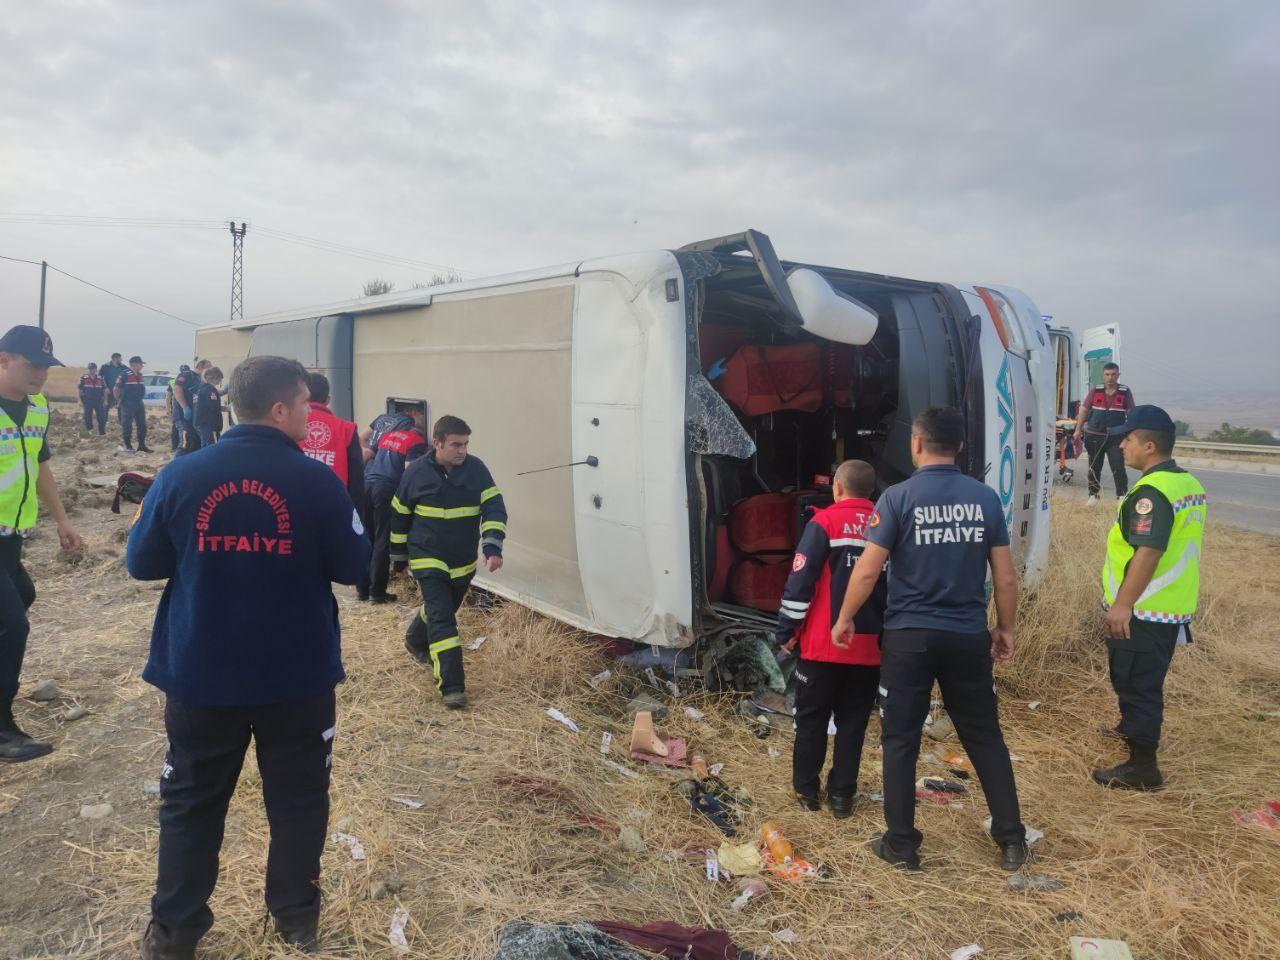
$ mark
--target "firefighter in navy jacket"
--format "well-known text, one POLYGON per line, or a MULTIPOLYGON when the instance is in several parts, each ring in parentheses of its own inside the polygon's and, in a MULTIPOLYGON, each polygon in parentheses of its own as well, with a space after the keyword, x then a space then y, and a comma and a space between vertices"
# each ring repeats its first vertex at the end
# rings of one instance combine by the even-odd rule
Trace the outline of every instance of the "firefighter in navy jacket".
POLYGON ((875 487, 875 469, 863 461, 849 460, 839 466, 834 478, 834 505, 816 512, 802 534, 782 600, 776 635, 778 645, 790 648, 798 640, 801 656, 796 668, 795 737, 793 756, 793 785, 800 803, 808 810, 820 810, 819 783, 826 754, 829 720, 834 713, 836 732, 833 760, 827 783, 827 798, 834 817, 842 819, 852 814, 865 732, 877 694, 880 657, 879 645, 885 598, 883 575, 871 600, 859 611, 848 647, 833 645, 831 633, 854 564, 862 552, 866 525, 875 508, 870 499, 875 487))
POLYGON ((343 484, 326 465, 304 456, 297 443, 306 436, 309 393, 305 369, 293 360, 262 355, 242 362, 232 374, 229 395, 242 422, 215 444, 172 462, 159 473, 138 512, 127 546, 127 569, 135 579, 168 581, 157 608, 144 679, 166 693, 165 722, 169 746, 162 774, 158 877, 142 957, 186 959, 214 920, 207 902, 216 882, 224 819, 251 737, 254 741, 271 831, 265 902, 286 942, 314 949, 320 905, 317 883, 327 827, 329 778, 335 725, 335 686, 343 680, 338 611, 330 583, 355 584, 367 567, 370 546, 343 484))
POLYGON ((432 451, 408 465, 392 503, 391 559, 406 562, 420 587, 424 604, 410 626, 405 641, 410 654, 424 664, 430 664, 447 708, 458 709, 466 705, 464 670, 456 613, 476 572, 478 547, 483 553, 486 569, 492 574, 501 568, 507 516, 503 498, 484 462, 468 454, 470 427, 458 417, 444 416, 434 424, 432 451))

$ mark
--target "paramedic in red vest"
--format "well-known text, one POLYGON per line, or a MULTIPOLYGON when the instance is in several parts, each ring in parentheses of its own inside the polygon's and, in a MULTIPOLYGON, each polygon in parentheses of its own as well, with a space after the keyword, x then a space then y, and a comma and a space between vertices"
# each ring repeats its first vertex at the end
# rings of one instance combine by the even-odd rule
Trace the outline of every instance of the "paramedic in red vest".
POLYGON ((305 455, 328 465, 344 484, 354 504, 360 505, 364 498, 364 465, 357 425, 334 414, 329 407, 331 387, 327 377, 319 373, 312 373, 307 377, 310 395, 306 437, 298 444, 305 455))
POLYGON ((46 440, 49 417, 49 405, 41 393, 50 367, 63 365, 53 356, 51 338, 41 329, 30 326, 15 326, 0 338, 0 762, 24 762, 50 753, 52 745, 31 739, 16 724, 12 710, 30 627, 27 612, 35 598, 35 585, 20 560, 24 540, 34 532, 40 506, 44 506, 56 524, 61 548, 68 553, 79 553, 83 547, 80 535, 69 524, 49 462, 50 455, 46 440))
POLYGON ((793 755, 793 787, 802 806, 814 812, 821 808, 819 785, 827 748, 829 719, 834 715, 836 730, 833 760, 827 781, 827 799, 833 816, 841 820, 852 815, 865 732, 877 696, 880 656, 879 645, 886 592, 885 579, 882 574, 870 599, 858 610, 849 644, 843 648, 833 645, 831 636, 854 564, 863 551, 866 525, 875 508, 871 501, 876 479, 874 468, 864 461, 849 460, 839 466, 833 480, 834 505, 816 512, 802 534, 783 596, 776 632, 776 643, 787 648, 799 642, 800 659, 796 668, 795 735, 793 755))
POLYGON ((365 471, 367 514, 373 546, 369 577, 358 586, 358 598, 376 603, 386 603, 396 600, 396 595, 387 592, 391 563, 392 503, 408 463, 429 452, 425 429, 426 413, 425 404, 397 404, 398 426, 378 435, 376 426, 381 417, 375 420, 373 443, 376 450, 365 471))
POLYGON ((167 582, 156 611, 144 680, 162 690, 168 747, 161 776, 157 881, 141 955, 146 960, 191 960, 214 919, 207 902, 216 885, 227 811, 252 740, 271 837, 266 855, 265 904, 282 939, 306 952, 315 952, 321 899, 318 883, 326 834, 335 726, 335 686, 343 681, 338 610, 331 583, 354 584, 367 568, 369 544, 350 498, 331 471, 301 454, 297 444, 306 435, 309 391, 306 370, 294 360, 258 355, 240 363, 231 376, 230 397, 241 421, 213 445, 173 461, 156 476, 128 538, 126 565, 134 579, 167 582))
POLYGON ((1097 505, 1101 488, 1100 478, 1104 459, 1108 462, 1113 476, 1117 499, 1124 499, 1128 490, 1128 481, 1124 459, 1118 438, 1109 436, 1108 432, 1111 428, 1123 425, 1127 414, 1136 405, 1130 388, 1118 382, 1120 371, 1116 362, 1106 363, 1103 369, 1103 385, 1092 389, 1080 406, 1074 437, 1078 445, 1082 439, 1088 460, 1088 492, 1090 505, 1097 505))
POLYGON ((97 431, 100 436, 105 434, 107 411, 107 393, 103 377, 99 375, 96 363, 88 363, 86 374, 81 377, 78 384, 78 390, 82 408, 85 429, 88 433, 93 431, 95 416, 97 423, 97 431))

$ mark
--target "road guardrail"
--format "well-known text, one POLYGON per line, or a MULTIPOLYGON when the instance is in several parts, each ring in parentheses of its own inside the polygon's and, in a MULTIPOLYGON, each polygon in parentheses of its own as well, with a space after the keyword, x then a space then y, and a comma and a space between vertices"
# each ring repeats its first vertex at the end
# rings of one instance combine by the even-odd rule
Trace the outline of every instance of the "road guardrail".
POLYGON ((1193 439, 1178 438, 1176 444, 1177 448, 1192 450, 1202 450, 1212 452, 1230 452, 1256 454, 1280 457, 1280 445, 1222 443, 1201 441, 1193 439))

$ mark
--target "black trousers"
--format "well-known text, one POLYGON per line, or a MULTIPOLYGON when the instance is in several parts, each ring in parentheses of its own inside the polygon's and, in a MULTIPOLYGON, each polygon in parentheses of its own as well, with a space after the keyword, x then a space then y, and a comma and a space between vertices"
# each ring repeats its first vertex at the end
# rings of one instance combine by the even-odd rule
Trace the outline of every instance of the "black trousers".
POLYGON ((793 754, 793 786, 796 792, 808 796, 817 796, 822 768, 826 759, 829 721, 834 713, 836 732, 832 764, 827 781, 828 796, 848 797, 855 794, 866 728, 876 699, 880 672, 879 667, 825 662, 801 659, 796 668, 795 722, 796 726, 793 754))
POLYGON ((1122 452, 1117 438, 1107 436, 1085 433, 1084 442, 1088 460, 1088 495, 1099 496, 1101 488, 1101 472, 1104 460, 1110 465, 1117 497, 1123 497, 1128 491, 1128 479, 1122 452))
POLYGON ((293 929, 315 923, 320 911, 319 875, 329 813, 329 788, 335 720, 335 699, 333 691, 296 703, 237 708, 194 707, 169 698, 165 705, 165 722, 169 745, 161 781, 160 837, 156 891, 152 901, 152 917, 172 942, 194 944, 211 927, 214 917, 207 903, 216 883, 226 815, 250 740, 254 739, 270 831, 265 888, 266 907, 282 927, 293 929))
POLYGON ((120 418, 123 442, 128 447, 132 442, 133 430, 136 424, 138 446, 146 446, 147 424, 145 406, 139 402, 122 401, 120 405, 120 418))
POLYGON ((411 622, 407 632, 406 645, 418 652, 429 656, 438 688, 441 693, 463 692, 465 688, 463 657, 456 619, 456 614, 465 597, 472 578, 450 579, 447 574, 431 572, 427 576, 416 576, 423 602, 418 614, 411 622))
POLYGON ((900 853, 914 852, 924 837, 914 826, 916 769, 924 720, 928 714, 934 681, 940 686, 944 703, 981 783, 993 820, 991 834, 999 844, 1021 842, 1025 836, 1009 753, 1000 728, 988 631, 967 634, 925 630, 888 630, 884 632, 880 681, 886 834, 891 848, 900 853))
POLYGON ((1124 736, 1155 747, 1160 741, 1163 719, 1163 686, 1175 652, 1179 630, 1179 625, 1151 623, 1133 618, 1130 625, 1130 639, 1120 641, 1108 640, 1108 653, 1111 683, 1117 695, 1121 714, 1120 732, 1124 736))
POLYGON ((81 399, 84 426, 86 430, 93 431, 95 417, 97 424, 97 433, 104 436, 108 411, 105 398, 99 391, 95 397, 81 399))
POLYGON ((12 702, 16 696, 30 628, 27 611, 33 603, 36 595, 34 583, 21 562, 22 540, 16 536, 0 537, 0 725, 12 720, 12 702))
POLYGON ((390 575, 390 531, 392 515, 391 502, 396 492, 394 487, 375 483, 366 488, 366 496, 368 503, 366 508, 367 520, 363 521, 371 537, 372 549, 369 574, 367 585, 361 584, 362 591, 372 596, 380 596, 386 593, 390 575))

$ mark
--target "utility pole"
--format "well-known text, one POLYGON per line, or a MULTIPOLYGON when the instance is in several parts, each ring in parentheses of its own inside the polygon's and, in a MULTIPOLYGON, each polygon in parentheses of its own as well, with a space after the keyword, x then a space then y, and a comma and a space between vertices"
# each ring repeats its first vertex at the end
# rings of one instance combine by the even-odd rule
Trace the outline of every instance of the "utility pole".
POLYGON ((45 302, 46 296, 47 262, 41 260, 41 273, 39 302, 38 325, 39 329, 44 329, 45 302))
POLYGON ((230 232, 233 238, 233 257, 231 290, 230 321, 234 323, 243 319, 243 242, 247 227, 246 222, 241 222, 238 228, 234 221, 229 221, 230 232))

